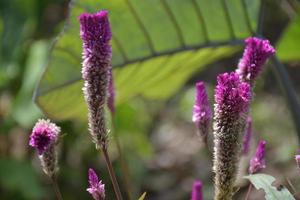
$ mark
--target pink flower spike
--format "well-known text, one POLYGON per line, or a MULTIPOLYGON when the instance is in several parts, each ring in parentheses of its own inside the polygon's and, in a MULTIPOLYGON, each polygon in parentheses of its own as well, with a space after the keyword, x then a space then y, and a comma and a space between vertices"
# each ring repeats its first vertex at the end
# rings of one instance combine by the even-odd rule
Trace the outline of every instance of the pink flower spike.
POLYGON ((203 186, 202 182, 198 180, 196 180, 195 182, 194 180, 193 187, 191 196, 191 200, 203 200, 202 186, 203 186))
POLYGON ((254 37, 250 37, 245 40, 246 46, 242 57, 238 65, 238 69, 236 70, 242 80, 248 82, 252 84, 260 73, 261 73, 263 65, 264 65, 268 58, 275 54, 275 49, 273 48, 268 40, 254 37))
POLYGON ((30 138, 29 145, 37 149, 39 155, 41 155, 48 149, 50 145, 55 143, 57 139, 58 135, 60 131, 60 128, 53 123, 49 122, 51 121, 49 120, 40 119, 35 125, 30 136, 30 138))
POLYGON ((265 162, 265 149, 266 141, 262 140, 261 140, 258 145, 256 150, 256 154, 254 156, 250 161, 250 165, 249 170, 250 174, 253 174, 266 167, 265 162))
POLYGON ((300 169, 300 155, 296 155, 295 158, 299 171, 300 169))
POLYGON ((193 114, 192 119, 193 121, 196 125, 200 133, 200 136, 204 138, 204 142, 206 142, 210 127, 212 119, 212 109, 210 105, 209 104, 207 93, 205 87, 204 82, 197 82, 196 84, 196 88, 195 103, 193 107, 193 114))
POLYGON ((90 187, 86 189, 92 196, 95 200, 104 200, 105 198, 105 187, 104 183, 103 185, 101 180, 99 181, 98 177, 94 170, 90 168, 89 171, 89 183, 90 187))

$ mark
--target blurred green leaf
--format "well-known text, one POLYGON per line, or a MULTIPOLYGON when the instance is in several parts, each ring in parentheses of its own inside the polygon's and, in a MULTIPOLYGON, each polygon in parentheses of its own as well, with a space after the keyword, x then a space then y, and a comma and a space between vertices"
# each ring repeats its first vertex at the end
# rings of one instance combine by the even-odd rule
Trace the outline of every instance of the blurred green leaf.
POLYGON ((299 13, 295 19, 289 24, 278 43, 277 48, 277 54, 282 61, 299 61, 300 59, 300 52, 299 48, 300 44, 300 11, 299 13))
POLYGON ((44 192, 43 188, 39 185, 38 178, 35 172, 31 166, 29 162, 25 162, 21 161, 4 159, 0 159, 0 182, 1 186, 12 192, 18 192, 22 194, 26 199, 42 199, 44 192))
POLYGON ((33 124, 36 119, 42 115, 38 107, 34 104, 32 100, 32 96, 34 89, 35 85, 36 85, 41 74, 47 57, 49 46, 48 42, 44 41, 38 41, 33 43, 29 52, 28 59, 26 64, 21 87, 16 97, 14 104, 14 109, 12 113, 13 116, 16 121, 23 126, 28 128, 33 124))
POLYGON ((272 185, 272 184, 275 180, 275 178, 269 175, 265 174, 252 174, 254 175, 245 176, 245 178, 249 179, 253 185, 254 185, 257 190, 262 189, 264 190, 266 200, 295 200, 295 199, 287 189, 283 186, 280 187, 280 189, 272 185))
POLYGON ((82 12, 96 12, 103 8, 109 10, 113 34, 112 44, 113 52, 112 62, 117 92, 116 100, 118 105, 125 102, 135 96, 141 96, 151 99, 163 100, 174 94, 189 78, 193 74, 200 71, 206 66, 220 59, 231 56, 239 50, 243 38, 250 35, 255 28, 260 4, 259 0, 250 1, 246 0, 246 8, 240 0, 226 1, 215 0, 211 1, 197 0, 182 1, 178 0, 146 0, 142 1, 134 0, 122 0, 102 1, 86 0, 84 1, 72 1, 70 17, 63 34, 55 44, 49 64, 36 91, 36 101, 46 114, 51 117, 60 120, 73 118, 82 120, 86 118, 86 108, 81 89, 83 85, 81 78, 81 53, 82 43, 79 37, 79 24, 77 18, 82 12))

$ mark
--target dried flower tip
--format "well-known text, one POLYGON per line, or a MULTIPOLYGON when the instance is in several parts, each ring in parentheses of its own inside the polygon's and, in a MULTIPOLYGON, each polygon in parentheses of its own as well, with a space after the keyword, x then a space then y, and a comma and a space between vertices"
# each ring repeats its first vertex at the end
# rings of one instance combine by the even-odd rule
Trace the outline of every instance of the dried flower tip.
POLYGON ((32 133, 30 137, 29 145, 37 149, 39 155, 43 154, 49 147, 51 144, 55 143, 58 137, 59 131, 60 133, 60 128, 53 123, 49 122, 51 121, 49 120, 40 119, 35 125, 32 131, 32 133))
POLYGON ((195 182, 194 180, 193 186, 191 198, 191 200, 203 200, 202 187, 203 185, 201 181, 197 180, 195 182))
POLYGON ((265 149, 266 141, 262 140, 261 140, 258 145, 256 151, 255 155, 254 156, 250 161, 249 173, 252 174, 253 174, 266 167, 265 164, 265 149))
POLYGON ((246 116, 249 109, 249 105, 251 101, 251 91, 249 83, 241 82, 237 73, 225 73, 218 76, 217 81, 217 85, 215 89, 215 97, 214 130, 214 161, 213 170, 216 174, 215 179, 215 200, 231 200, 233 195, 233 189, 237 171, 237 165, 240 153, 241 142, 240 137, 244 129, 246 121, 246 116))
POLYGON ((84 96, 88 106, 89 120, 89 128, 94 142, 97 148, 102 147, 106 148, 107 142, 107 132, 104 114, 104 106, 107 99, 107 93, 110 69, 111 67, 111 46, 109 42, 112 36, 107 11, 101 11, 92 15, 85 13, 79 16, 80 26, 80 35, 83 42, 83 54, 82 73, 82 77, 84 80, 84 96))
POLYGON ((89 188, 87 188, 87 190, 92 196, 95 200, 104 200, 105 198, 105 185, 101 183, 103 182, 101 180, 99 181, 98 177, 94 170, 90 168, 88 173, 89 179, 89 188))
POLYGON ((261 39, 254 37, 250 37, 245 40, 246 46, 242 57, 239 62, 237 72, 242 80, 251 83, 252 85, 254 81, 261 72, 263 66, 269 57, 276 53, 274 48, 273 48, 268 40, 261 39))
POLYGON ((204 83, 203 82, 200 82, 196 83, 196 88, 195 103, 193 107, 193 114, 192 119, 193 121, 196 125, 204 142, 208 141, 207 140, 207 135, 208 135, 212 119, 212 110, 209 104, 208 98, 204 83))
POLYGON ((250 117, 248 117, 246 122, 246 126, 244 135, 243 140, 242 153, 243 155, 247 155, 249 151, 250 147, 250 145, 252 134, 252 118, 250 117))

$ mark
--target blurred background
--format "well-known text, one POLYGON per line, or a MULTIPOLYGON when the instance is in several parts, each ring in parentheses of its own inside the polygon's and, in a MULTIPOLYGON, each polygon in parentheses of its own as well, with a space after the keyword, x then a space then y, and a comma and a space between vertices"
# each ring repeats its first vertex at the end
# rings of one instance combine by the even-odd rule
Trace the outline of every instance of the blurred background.
MULTIPOLYGON (((147 5, 150 1, 122 0, 113 0, 108 2, 81 0, 72 4, 73 12, 69 13, 69 0, 0 0, 0 182, 0 199, 55 199, 50 181, 43 173, 36 153, 28 144, 28 138, 37 119, 46 117, 60 124, 64 137, 60 146, 59 163, 60 170, 58 180, 64 199, 92 199, 87 192, 87 169, 93 167, 105 184, 107 199, 115 199, 103 158, 91 142, 86 123, 86 109, 81 92, 80 69, 81 55, 78 23, 76 17, 84 11, 94 12, 103 8, 110 10, 114 38, 112 42, 114 71, 117 91, 117 103, 114 121, 115 126, 110 135, 110 144, 109 151, 125 197, 127 185, 131 192, 133 199, 137 199, 143 192, 147 192, 146 199, 153 200, 174 200, 189 199, 193 181, 198 178, 204 182, 204 195, 207 200, 212 199, 213 192, 211 155, 195 134, 196 129, 191 121, 195 81, 204 80, 208 88, 211 105, 213 105, 213 91, 217 74, 222 72, 235 70, 243 49, 242 39, 254 33, 262 35, 270 40, 277 49, 279 61, 285 64, 283 68, 276 67, 273 62, 268 62, 262 75, 255 86, 255 96, 251 111, 254 128, 251 157, 259 139, 265 139, 267 143, 267 168, 262 171, 275 177, 293 193, 292 185, 296 188, 300 188, 300 181, 294 157, 299 147, 299 139, 295 123, 300 114, 296 103, 300 94, 300 22, 299 1, 294 0, 238 1, 227 2, 220 0, 206 1, 156 0, 147 5), (124 159, 128 166, 130 185, 126 183, 115 141, 116 136, 120 142, 124 159), (53 49, 54 40, 61 32, 69 15, 69 25, 53 49), (284 70, 290 79, 278 75, 279 69, 284 70), (72 54, 72 50, 75 58, 66 58, 72 54), (162 70, 164 65, 168 66, 167 70, 162 70), (169 23, 163 14, 168 15, 169 23), (172 59, 165 63, 163 59, 172 59), (145 35, 142 40, 139 34, 145 35)), ((234 198, 242 200, 247 190, 247 183, 242 178, 239 182, 240 189, 234 198)), ((253 191, 251 199, 263 199, 263 192, 253 191)), ((242 166, 246 167, 249 158, 243 158, 242 166)))

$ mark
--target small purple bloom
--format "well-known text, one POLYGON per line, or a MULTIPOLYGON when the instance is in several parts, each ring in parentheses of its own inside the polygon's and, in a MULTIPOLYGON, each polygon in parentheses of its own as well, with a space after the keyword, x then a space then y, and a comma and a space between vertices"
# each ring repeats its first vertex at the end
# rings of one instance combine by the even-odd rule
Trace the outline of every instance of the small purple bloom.
POLYGON ((107 11, 101 11, 94 14, 83 13, 79 16, 80 26, 80 35, 83 42, 83 52, 82 75, 84 82, 84 89, 83 87, 84 96, 88 106, 89 122, 89 127, 93 140, 97 148, 101 147, 106 148, 107 144, 107 132, 104 114, 104 108, 107 98, 107 93, 109 82, 109 76, 111 68, 111 62, 112 52, 110 42, 112 35, 107 11))
POLYGON ((37 149, 39 155, 43 154, 49 147, 52 144, 56 142, 58 135, 60 131, 60 128, 53 123, 52 123, 48 120, 40 119, 35 125, 32 131, 32 133, 30 137, 29 145, 37 149))
POLYGON ((103 182, 101 180, 99 181, 98 177, 94 170, 90 168, 89 171, 88 176, 89 174, 89 188, 87 188, 87 190, 92 196, 95 200, 104 200, 105 198, 105 185, 101 183, 103 182))
POLYGON ((246 46, 242 57, 239 62, 237 72, 242 80, 251 83, 252 85, 254 81, 261 72, 263 66, 269 57, 276 53, 274 48, 273 48, 268 40, 261 39, 254 37, 250 37, 245 40, 246 46))
POLYGON ((253 174, 266 167, 265 164, 265 149, 266 141, 262 140, 261 140, 258 145, 257 149, 256 150, 256 154, 254 156, 250 161, 250 165, 249 170, 250 174, 253 174))
POLYGON ((253 118, 249 117, 247 119, 246 125, 246 129, 244 134, 243 141, 242 153, 243 155, 247 155, 249 151, 250 148, 250 144, 252 135, 252 119, 253 118))
POLYGON ((201 181, 197 180, 195 182, 194 180, 193 187, 191 196, 191 200, 203 200, 202 187, 203 185, 201 181))
POLYGON ((196 125, 200 132, 200 134, 203 138, 205 143, 206 142, 208 134, 212 119, 212 110, 209 104, 208 98, 204 83, 203 82, 199 82, 197 83, 196 84, 196 88, 195 103, 193 107, 193 115, 192 119, 193 121, 196 125))
MULTIPOLYGON (((296 155, 295 158, 299 171, 300 169, 300 155, 296 155)), ((300 150, 297 151, 300 153, 300 150)))

